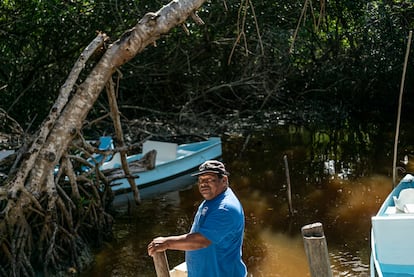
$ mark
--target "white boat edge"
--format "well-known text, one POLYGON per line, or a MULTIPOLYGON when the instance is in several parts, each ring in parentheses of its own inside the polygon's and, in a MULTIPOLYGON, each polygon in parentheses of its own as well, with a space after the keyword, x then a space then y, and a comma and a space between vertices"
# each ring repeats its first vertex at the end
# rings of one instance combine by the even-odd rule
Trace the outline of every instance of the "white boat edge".
POLYGON ((403 177, 399 183, 389 194, 384 201, 376 215, 371 218, 372 228, 371 235, 370 277, 385 277, 390 276, 397 277, 402 276, 406 277, 410 276, 414 276, 414 256, 412 250, 414 247, 414 240, 411 239, 414 226, 414 213, 406 213, 398 211, 393 197, 400 197, 400 192, 405 189, 410 189, 414 188, 414 175, 408 174, 403 177), (378 252, 377 245, 380 240, 383 240, 381 248, 389 250, 378 252), (395 251, 395 245, 402 246, 403 251, 395 251), (392 275, 384 273, 389 269, 393 270, 392 275), (378 255, 380 252, 382 257, 380 259, 378 255), (391 237, 387 242, 385 238, 391 237), (386 259, 389 263, 385 264, 386 259), (382 262, 379 261, 383 258, 382 262))

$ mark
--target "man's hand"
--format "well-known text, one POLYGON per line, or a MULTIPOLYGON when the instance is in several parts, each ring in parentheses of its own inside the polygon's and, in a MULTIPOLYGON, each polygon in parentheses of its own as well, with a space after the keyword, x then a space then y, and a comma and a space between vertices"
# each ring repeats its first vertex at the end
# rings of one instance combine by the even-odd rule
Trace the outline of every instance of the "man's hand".
POLYGON ((151 257, 156 252, 161 252, 169 249, 172 250, 180 250, 182 251, 195 250, 207 247, 212 243, 209 240, 199 233, 192 233, 190 234, 186 234, 175 236, 162 237, 158 237, 154 239, 149 243, 148 248, 148 253, 151 257))
POLYGON ((167 238, 163 237, 158 237, 154 239, 153 240, 148 246, 148 253, 151 257, 156 252, 162 252, 168 249, 169 242, 168 244, 167 238))

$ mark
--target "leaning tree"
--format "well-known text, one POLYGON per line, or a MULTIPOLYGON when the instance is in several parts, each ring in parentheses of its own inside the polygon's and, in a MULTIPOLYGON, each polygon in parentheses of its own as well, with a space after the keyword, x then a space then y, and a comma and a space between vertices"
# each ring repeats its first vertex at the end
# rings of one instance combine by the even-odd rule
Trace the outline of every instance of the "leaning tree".
MULTIPOLYGON (((129 173, 125 158, 126 148, 123 143, 112 75, 121 66, 126 63, 148 46, 155 43, 158 38, 176 26, 182 24, 190 16, 198 23, 202 23, 196 12, 206 0, 174 0, 154 13, 147 13, 134 27, 127 31, 115 42, 109 44, 107 35, 101 33, 84 49, 65 82, 60 89, 59 95, 49 113, 37 132, 32 138, 28 139, 18 152, 7 179, 0 187, 0 276, 33 276, 41 271, 45 276, 68 270, 81 270, 88 247, 87 236, 93 233, 95 238, 104 236, 111 225, 111 216, 106 213, 105 204, 111 195, 106 178, 96 169, 83 174, 75 174, 74 163, 85 162, 67 151, 75 144, 86 153, 98 152, 82 138, 81 131, 86 116, 103 90, 107 92, 111 105, 111 115, 116 131, 116 136, 121 154, 125 176, 129 173), (98 52, 102 54, 83 82, 79 83, 79 76, 89 58, 98 52)), ((130 182, 135 201, 140 202, 139 193, 134 182, 130 182)))

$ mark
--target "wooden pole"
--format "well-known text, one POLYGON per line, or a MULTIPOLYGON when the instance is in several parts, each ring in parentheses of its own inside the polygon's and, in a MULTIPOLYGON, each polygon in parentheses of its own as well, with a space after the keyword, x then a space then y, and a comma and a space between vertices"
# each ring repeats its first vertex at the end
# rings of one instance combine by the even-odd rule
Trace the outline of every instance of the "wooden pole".
POLYGON ((399 102, 397 116, 397 120, 395 137, 394 146, 393 167, 393 188, 395 187, 396 183, 396 175, 397 153, 398 147, 399 133, 400 121, 402 105, 402 98, 404 90, 405 78, 407 66, 409 55, 412 37, 412 31, 409 32, 409 33, 405 57, 401 82, 400 87, 399 102))
POLYGON ((170 277, 168 261, 167 259, 166 252, 164 251, 162 252, 155 252, 153 256, 153 259, 157 277, 170 277))
POLYGON ((284 155, 285 171, 287 182, 287 193, 289 208, 289 210, 292 216, 294 214, 293 209, 292 203, 291 188, 290 178, 289 167, 287 157, 287 155, 284 155))
POLYGON ((310 268, 311 277, 333 277, 330 265, 329 257, 326 240, 324 235, 322 223, 314 223, 302 227, 302 233, 305 249, 309 264, 310 268))

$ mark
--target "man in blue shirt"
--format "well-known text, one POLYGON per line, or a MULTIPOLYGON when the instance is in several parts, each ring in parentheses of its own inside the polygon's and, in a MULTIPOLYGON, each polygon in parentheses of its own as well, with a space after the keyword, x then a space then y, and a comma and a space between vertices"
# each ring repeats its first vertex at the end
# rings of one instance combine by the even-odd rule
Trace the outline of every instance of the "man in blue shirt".
POLYGON ((156 238, 148 245, 148 254, 152 256, 156 252, 161 252, 169 249, 186 251, 186 261, 189 277, 243 277, 247 276, 247 269, 241 258, 242 254, 242 247, 244 231, 244 214, 243 209, 239 201, 229 186, 228 174, 222 162, 211 160, 203 163, 199 168, 199 172, 193 175, 198 175, 198 186, 200 193, 205 200, 200 205, 194 219, 190 232, 182 235, 156 238))

